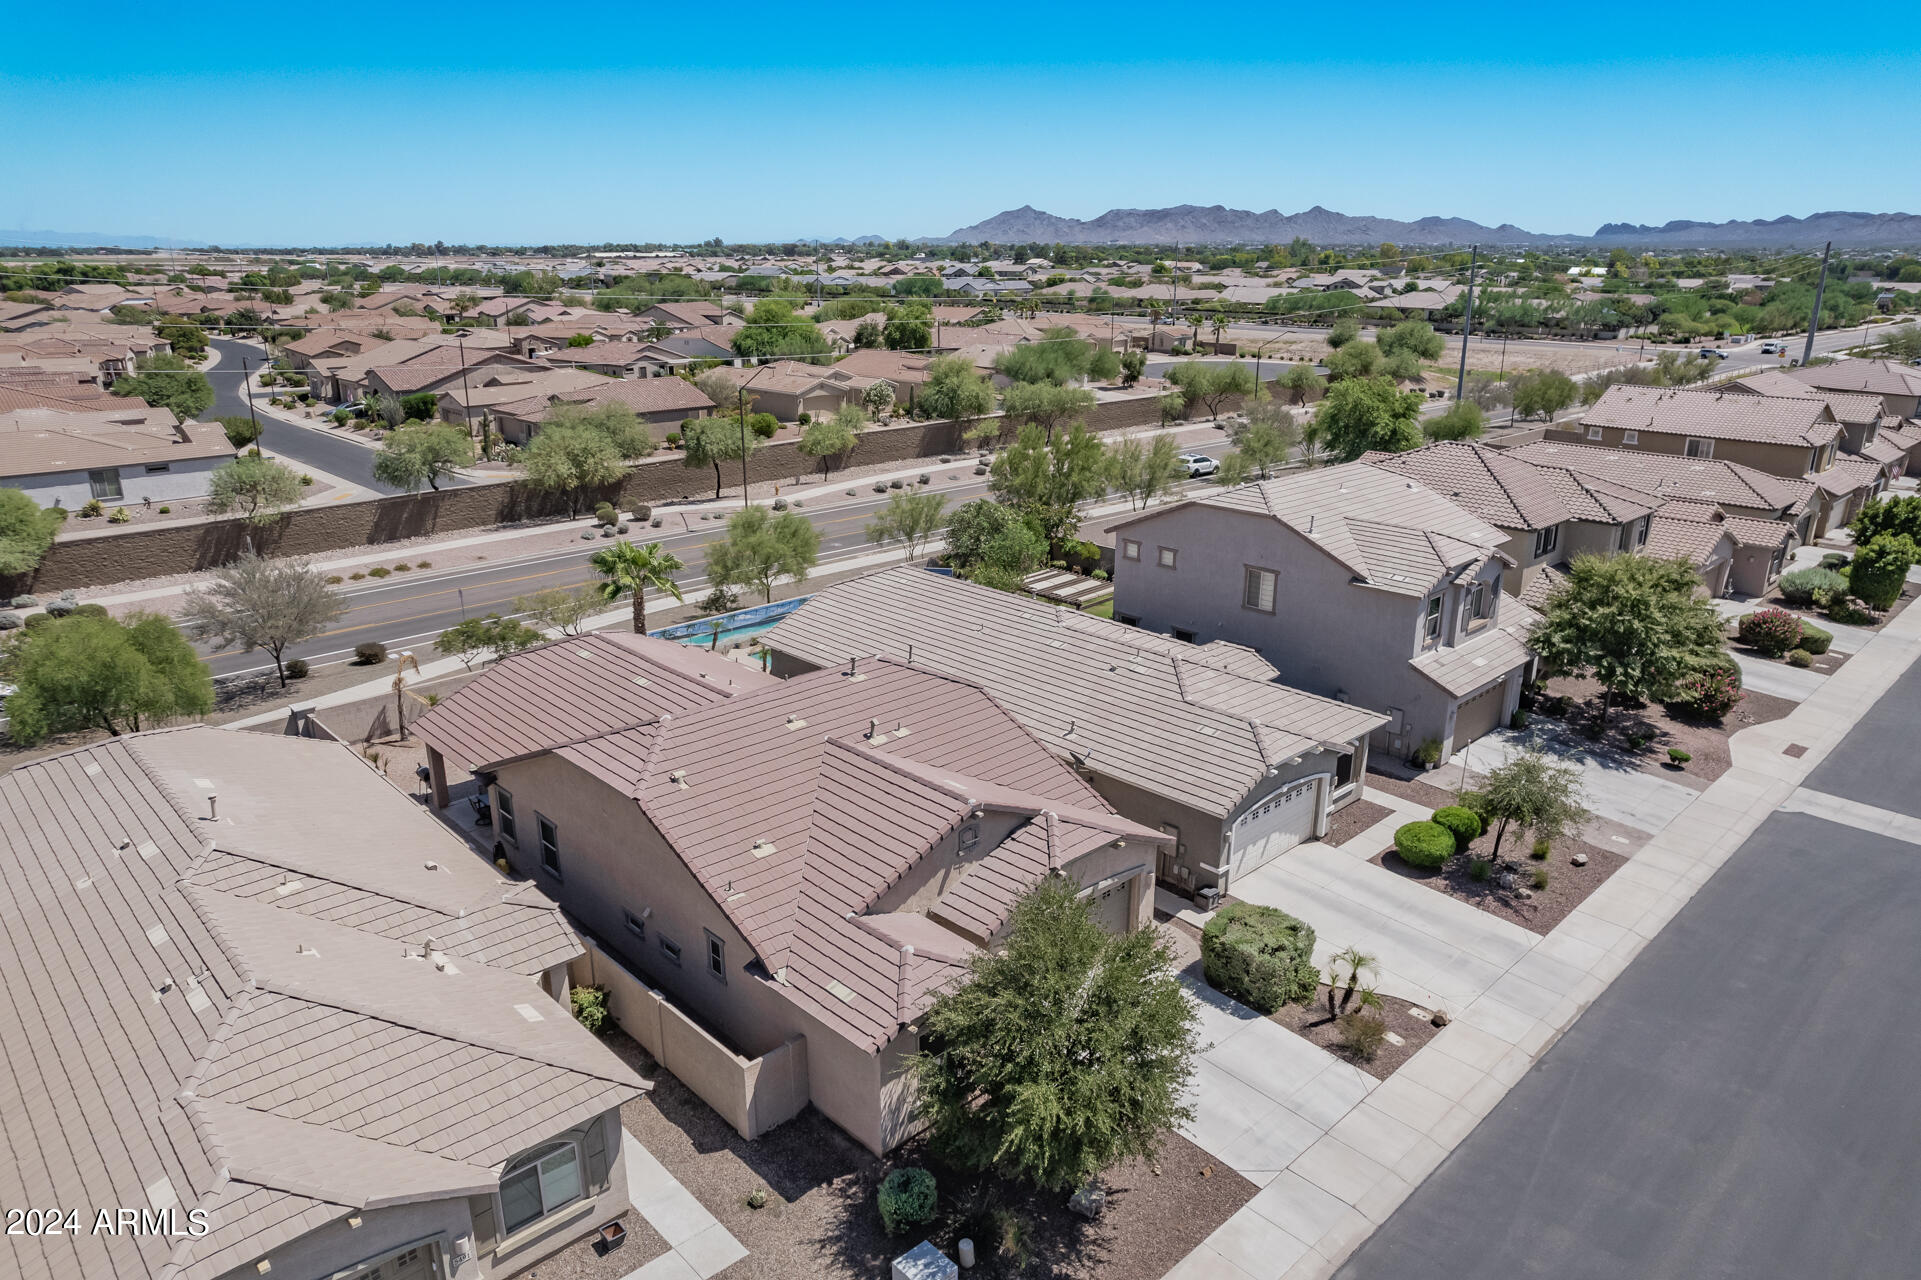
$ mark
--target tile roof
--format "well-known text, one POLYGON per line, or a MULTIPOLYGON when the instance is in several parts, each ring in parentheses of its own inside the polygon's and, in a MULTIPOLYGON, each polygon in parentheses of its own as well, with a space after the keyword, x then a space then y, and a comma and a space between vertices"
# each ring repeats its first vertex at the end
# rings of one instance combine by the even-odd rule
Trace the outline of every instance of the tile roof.
POLYGON ((466 956, 407 958, 388 936, 308 914, 281 901, 237 898, 196 879, 213 856, 294 859, 301 841, 340 884, 355 884, 383 852, 433 850, 455 884, 498 880, 469 850, 338 744, 194 727, 130 735, 23 765, 0 779, 0 875, 6 883, 0 958, 13 998, 0 1009, 0 1124, 9 1158, 0 1164, 0 1197, 6 1201, 211 1210, 214 1232, 198 1241, 127 1235, 37 1237, 11 1242, 15 1274, 65 1278, 160 1276, 209 1280, 356 1207, 449 1194, 529 1144, 636 1096, 647 1086, 518 973, 466 956), (369 834, 384 815, 395 840, 375 842, 369 834), (219 821, 208 819, 208 795, 218 793, 219 821))
MULTIPOLYGON (((1734 540, 1723 524, 1710 520, 1696 520, 1664 508, 1650 520, 1647 539, 1641 550, 1644 555, 1664 559, 1683 559, 1698 570, 1725 557, 1734 540)), ((1670 504, 1681 508, 1687 504, 1670 504)))
POLYGON ((1877 421, 1884 410, 1879 396, 1818 389, 1795 377, 1788 370, 1765 368, 1755 374, 1720 384, 1720 389, 1730 392, 1805 399, 1817 399, 1827 404, 1837 420, 1846 423, 1865 423, 1877 421))
POLYGON ((1274 762, 1326 744, 1345 744, 1386 722, 1378 713, 1276 684, 1273 669, 1255 652, 1231 645, 1198 646, 905 565, 826 588, 761 638, 766 646, 822 667, 841 667, 852 657, 886 656, 979 684, 1055 753, 1095 772, 1205 812, 1225 816, 1259 785, 1274 762))
POLYGON ((1456 698, 1463 698, 1509 676, 1514 670, 1530 661, 1533 656, 1526 639, 1539 617, 1517 598, 1507 597, 1501 604, 1502 623, 1461 644, 1429 651, 1410 660, 1409 666, 1456 698))
POLYGON ((1581 424, 1653 433, 1761 443, 1815 447, 1831 442, 1841 429, 1821 400, 1728 393, 1718 388, 1678 389, 1615 384, 1582 417, 1581 424))
POLYGON ((231 458, 236 451, 219 424, 191 421, 176 424, 172 411, 122 403, 115 408, 68 412, 53 408, 22 409, 0 414, 0 476, 19 476, 124 466, 154 465, 214 458, 231 458))
POLYGON ((1862 393, 1874 395, 1921 396, 1921 371, 1887 360, 1844 359, 1831 364, 1800 368, 1787 371, 1789 376, 1810 386, 1827 390, 1862 393))
POLYGON ((1516 457, 1540 465, 1558 466, 1620 484, 1658 498, 1702 498, 1725 506, 1768 511, 1799 511, 1815 488, 1809 480, 1781 478, 1745 465, 1722 460, 1696 458, 1540 440, 1510 450, 1516 457))
POLYGON ((1438 442, 1401 454, 1369 453, 1361 459, 1369 464, 1408 476, 1500 529, 1538 530, 1572 519, 1617 525, 1647 514, 1654 504, 1628 487, 1558 468, 1534 464, 1505 451, 1469 442, 1438 442))
MULTIPOLYGON (((1497 528, 1414 480, 1361 461, 1292 474, 1207 496, 1181 505, 1210 507, 1268 517, 1282 523, 1351 570, 1360 584, 1407 595, 1424 595, 1438 582, 1498 551, 1506 536, 1497 528)), ((1161 517, 1174 508, 1165 508, 1118 523, 1114 529, 1161 517)))

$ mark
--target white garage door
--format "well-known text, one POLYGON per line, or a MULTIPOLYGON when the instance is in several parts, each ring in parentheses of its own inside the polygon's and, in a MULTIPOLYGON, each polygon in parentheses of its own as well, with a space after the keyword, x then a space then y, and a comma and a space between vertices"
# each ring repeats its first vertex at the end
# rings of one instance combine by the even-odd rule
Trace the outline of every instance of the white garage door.
POLYGON ((1110 933, 1119 934, 1127 932, 1129 927, 1129 908, 1132 880, 1120 880, 1097 892, 1090 898, 1090 914, 1094 920, 1110 933))
POLYGON ((1255 869, 1296 845, 1313 837, 1319 807, 1322 779, 1314 778, 1295 783, 1275 793, 1237 820, 1230 851, 1230 872, 1236 876, 1255 869))

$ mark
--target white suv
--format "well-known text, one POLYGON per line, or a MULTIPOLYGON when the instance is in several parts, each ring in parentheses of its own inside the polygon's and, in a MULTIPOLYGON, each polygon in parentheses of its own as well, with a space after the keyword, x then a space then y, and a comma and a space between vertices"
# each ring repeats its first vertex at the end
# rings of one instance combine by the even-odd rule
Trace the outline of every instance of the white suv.
POLYGON ((1211 456, 1195 453, 1178 454, 1178 462, 1185 466, 1188 478, 1199 478, 1213 475, 1218 472, 1219 462, 1211 456))

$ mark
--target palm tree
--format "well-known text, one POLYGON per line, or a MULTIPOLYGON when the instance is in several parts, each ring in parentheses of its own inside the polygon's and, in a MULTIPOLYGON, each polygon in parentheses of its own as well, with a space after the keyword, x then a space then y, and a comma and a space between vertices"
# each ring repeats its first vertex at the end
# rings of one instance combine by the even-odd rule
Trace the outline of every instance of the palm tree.
MULTIPOLYGON (((1330 1020, 1346 1011, 1354 999, 1363 974, 1378 970, 1377 959, 1350 946, 1330 957, 1328 970, 1329 988, 1327 999, 1330 1020), (1338 1009, 1336 1001, 1337 989, 1339 993, 1338 1009)), ((1362 1007, 1367 1007, 1370 1002, 1363 998, 1362 1007)))
POLYGON ((657 542, 640 546, 623 539, 591 557, 591 567, 605 579, 597 587, 602 598, 610 602, 631 591, 634 633, 643 635, 646 630, 645 592, 650 588, 666 591, 678 602, 685 598, 671 575, 685 567, 683 562, 657 542))

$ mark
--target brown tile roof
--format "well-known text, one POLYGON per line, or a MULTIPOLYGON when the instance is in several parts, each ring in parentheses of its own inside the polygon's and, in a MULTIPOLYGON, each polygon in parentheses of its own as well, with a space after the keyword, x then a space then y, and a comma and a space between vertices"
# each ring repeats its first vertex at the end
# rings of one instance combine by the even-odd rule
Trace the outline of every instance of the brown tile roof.
POLYGON ((1501 602, 1501 624, 1461 644, 1429 651, 1409 660, 1412 668, 1456 698, 1464 698, 1500 680, 1506 679, 1514 670, 1530 661, 1533 655, 1526 638, 1539 617, 1513 596, 1501 602))
POLYGON ((1910 368, 1888 360, 1868 360, 1846 359, 1831 364, 1792 369, 1787 375, 1810 386, 1828 390, 1863 393, 1875 395, 1921 396, 1921 370, 1910 368))
POLYGON ((1725 556, 1733 540, 1724 525, 1718 522, 1692 519, 1670 513, 1665 508, 1650 520, 1647 540, 1641 549, 1643 554, 1662 559, 1683 559, 1698 570, 1725 556))
POLYGON ((1818 447, 1835 439, 1841 428, 1820 400, 1728 393, 1718 389, 1674 389, 1616 384, 1582 416, 1582 424, 1663 434, 1761 443, 1818 447))
POLYGON ((0 1010, 0 1118, 9 1158, 0 1165, 0 1194, 8 1201, 213 1210, 214 1233, 200 1241, 134 1234, 22 1238, 11 1253, 22 1275, 212 1278, 349 1211, 358 1204, 436 1196, 472 1180, 451 1162, 488 1170, 524 1146, 630 1099, 647 1086, 519 973, 462 954, 410 960, 388 935, 325 919, 279 899, 236 898, 196 879, 210 858, 312 859, 320 871, 381 900, 395 884, 360 885, 380 856, 441 861, 448 882, 478 887, 499 877, 340 744, 197 727, 126 736, 21 766, 0 779, 0 869, 8 901, 0 954, 13 996, 0 1010))
POLYGON ((218 423, 176 423, 170 410, 150 408, 140 405, 67 413, 51 408, 22 409, 0 415, 0 476, 21 476, 122 466, 148 465, 233 456, 235 450, 218 423))
POLYGON ((1368 454, 1362 461, 1413 479, 1500 529, 1538 530, 1572 519, 1617 523, 1646 514, 1651 506, 1640 496, 1611 483, 1579 477, 1562 469, 1539 467, 1504 451, 1468 442, 1439 442, 1402 454, 1368 454))
POLYGON ((1813 474, 1810 478, 1823 492, 1836 497, 1842 497, 1870 487, 1884 475, 1885 464, 1864 458, 1842 455, 1827 470, 1813 474))
POLYGON ((1884 410, 1879 396, 1838 391, 1824 391, 1811 386, 1782 369, 1763 369, 1757 373, 1719 385, 1727 392, 1822 400, 1838 420, 1845 423, 1876 422, 1884 410))
POLYGON ((1386 721, 1374 712, 1273 683, 1274 671, 1257 653, 1231 645, 1197 646, 1018 596, 903 566, 826 588, 763 637, 766 646, 819 666, 841 666, 853 657, 887 656, 979 684, 1057 755, 1101 774, 1208 813, 1226 816, 1261 783, 1273 762, 1328 744, 1346 744, 1386 721))
POLYGON ((1624 485, 1634 490, 1660 498, 1695 498, 1718 502, 1723 506, 1768 511, 1799 511, 1815 488, 1808 480, 1778 477, 1738 463, 1559 442, 1541 441, 1517 447, 1510 452, 1521 459, 1541 465, 1557 466, 1624 485))

